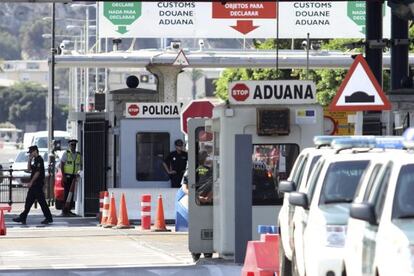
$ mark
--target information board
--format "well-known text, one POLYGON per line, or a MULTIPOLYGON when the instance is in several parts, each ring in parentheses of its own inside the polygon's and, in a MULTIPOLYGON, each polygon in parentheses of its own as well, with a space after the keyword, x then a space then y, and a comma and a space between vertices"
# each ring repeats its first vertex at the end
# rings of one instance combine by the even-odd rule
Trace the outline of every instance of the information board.
MULTIPOLYGON (((311 38, 365 38, 365 1, 291 1, 287 2, 263 1, 223 2, 162 1, 156 2, 107 1, 99 3, 99 36, 103 38, 134 37, 163 38, 167 37, 174 38, 275 38, 277 34, 277 19, 279 26, 279 38, 306 38, 308 32, 311 38)), ((384 4, 383 13, 383 29, 384 37, 390 37, 390 9, 384 4)))

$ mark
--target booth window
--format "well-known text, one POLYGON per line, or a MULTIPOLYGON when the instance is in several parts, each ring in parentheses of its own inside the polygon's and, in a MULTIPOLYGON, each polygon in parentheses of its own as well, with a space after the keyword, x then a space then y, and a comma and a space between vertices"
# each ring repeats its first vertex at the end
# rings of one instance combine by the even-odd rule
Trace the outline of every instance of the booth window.
POLYGON ((205 131, 204 127, 200 127, 196 129, 196 154, 195 158, 196 162, 195 180, 196 194, 195 198, 198 205, 211 205, 213 202, 213 137, 212 133, 205 131))
POLYGON ((253 149, 252 162, 253 166, 252 177, 252 201, 253 205, 281 205, 283 202, 283 195, 278 190, 278 185, 280 181, 287 179, 293 167, 295 161, 299 154, 299 146, 296 144, 254 144, 253 149))
POLYGON ((156 132, 139 132, 136 136, 136 179, 139 181, 169 181, 169 178, 162 164, 165 157, 169 154, 170 138, 170 134, 162 132, 154 133, 156 132))

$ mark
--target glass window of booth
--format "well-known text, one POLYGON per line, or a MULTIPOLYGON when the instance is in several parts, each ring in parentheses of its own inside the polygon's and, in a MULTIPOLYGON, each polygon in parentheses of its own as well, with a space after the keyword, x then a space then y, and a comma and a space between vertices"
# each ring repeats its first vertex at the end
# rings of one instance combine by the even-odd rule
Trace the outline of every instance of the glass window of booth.
POLYGON ((136 136, 136 179, 139 181, 168 181, 169 179, 168 175, 165 170, 163 166, 163 161, 165 157, 169 154, 170 148, 170 134, 162 132, 138 132, 136 136))
POLYGON ((280 181, 287 179, 293 167, 295 161, 299 154, 299 146, 296 144, 254 144, 253 147, 252 163, 253 167, 252 176, 252 201, 253 205, 281 205, 283 202, 283 195, 278 192, 278 186, 280 181))
POLYGON ((209 132, 205 131, 205 127, 200 127, 196 129, 196 166, 195 177, 196 181, 195 185, 196 189, 196 203, 199 205, 211 205, 213 202, 213 141, 213 134, 209 132))

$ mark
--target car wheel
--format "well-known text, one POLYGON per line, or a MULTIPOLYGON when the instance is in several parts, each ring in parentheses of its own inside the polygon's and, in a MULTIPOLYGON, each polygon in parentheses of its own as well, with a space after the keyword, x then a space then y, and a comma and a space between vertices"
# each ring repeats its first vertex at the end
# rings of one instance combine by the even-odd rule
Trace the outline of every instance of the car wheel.
POLYGON ((204 258, 212 258, 213 254, 214 253, 204 253, 203 252, 204 258))
POLYGON ((55 208, 58 210, 62 210, 63 206, 63 201, 56 200, 55 203, 55 208))
POLYGON ((297 263, 295 250, 293 250, 292 254, 291 271, 293 276, 299 276, 299 272, 297 263))
POLYGON ((191 253, 193 261, 196 262, 198 261, 201 255, 201 253, 191 253))
POLYGON ((279 244, 279 270, 282 276, 291 276, 292 274, 292 266, 291 262, 285 255, 285 254, 281 238, 281 236, 280 235, 279 244))

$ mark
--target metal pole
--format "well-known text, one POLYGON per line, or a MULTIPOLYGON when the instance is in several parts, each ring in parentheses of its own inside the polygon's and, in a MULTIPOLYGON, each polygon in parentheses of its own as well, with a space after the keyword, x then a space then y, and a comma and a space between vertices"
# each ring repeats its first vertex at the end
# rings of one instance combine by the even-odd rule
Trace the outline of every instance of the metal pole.
MULTIPOLYGON (((370 48, 370 41, 382 41, 383 35, 383 23, 382 10, 383 0, 377 0, 374 1, 370 0, 366 0, 366 41, 367 43, 365 49, 366 56, 366 60, 373 73, 381 87, 383 82, 382 70, 383 64, 382 54, 383 48, 370 48)), ((376 119, 381 120, 381 112, 369 112, 372 114, 376 114, 375 117, 380 117, 376 119)), ((382 133, 382 128, 380 123, 380 128, 376 131, 380 136, 382 133)), ((361 125, 364 125, 363 121, 361 125)))
MULTIPOLYGON (((101 52, 101 45, 99 35, 99 2, 96 2, 96 14, 95 19, 96 19, 95 23, 96 27, 95 31, 96 33, 96 52, 99 53, 101 52)), ((95 69, 95 93, 97 93, 99 88, 99 80, 98 76, 99 70, 97 66, 95 69)))
POLYGON ((310 41, 310 35, 311 34, 307 33, 307 39, 306 43, 307 41, 306 50, 306 79, 309 79, 309 57, 310 41))
POLYGON ((51 10, 52 15, 51 28, 51 58, 49 66, 49 77, 48 100, 48 115, 47 113, 48 119, 48 143, 49 165, 48 169, 49 173, 49 180, 47 192, 47 197, 49 200, 49 206, 51 202, 51 186, 54 180, 54 161, 55 161, 53 148, 54 132, 54 99, 55 73, 54 75, 55 67, 55 56, 56 52, 55 45, 55 3, 52 3, 51 10))
MULTIPOLYGON (((105 94, 106 92, 105 99, 105 110, 108 111, 109 109, 108 105, 109 87, 109 71, 107 67, 105 67, 105 94)), ((108 50, 108 38, 105 38, 105 51, 107 54, 108 50)))
POLYGON ((373 40, 382 40, 383 36, 383 31, 382 27, 383 23, 382 14, 382 1, 378 1, 366 0, 366 40, 368 44, 365 48, 366 54, 366 60, 378 82, 382 87, 382 53, 383 49, 379 48, 374 49, 369 47, 369 42, 373 40))
POLYGON ((391 18, 391 39, 393 43, 391 45, 391 90, 402 88, 402 84, 401 81, 407 77, 408 77, 409 73, 408 56, 409 58, 408 31, 408 21, 401 19, 392 13, 391 18))
POLYGON ((277 10, 276 11, 277 16, 276 27, 276 77, 278 80, 279 76, 279 6, 279 0, 277 0, 276 7, 277 10))
MULTIPOLYGON (((89 68, 85 68, 85 107, 85 111, 89 111, 89 68)), ((90 8, 86 7, 86 21, 85 40, 85 54, 88 54, 89 52, 89 9, 90 8)))
MULTIPOLYGON (((409 56, 408 27, 408 21, 400 18, 392 13, 391 16, 391 72, 390 91, 402 88, 402 80, 408 80, 409 74, 409 67, 408 60, 409 56)), ((394 114, 392 110, 387 112, 387 135, 392 135, 394 131, 393 125, 394 121, 394 114)))

